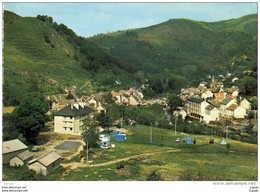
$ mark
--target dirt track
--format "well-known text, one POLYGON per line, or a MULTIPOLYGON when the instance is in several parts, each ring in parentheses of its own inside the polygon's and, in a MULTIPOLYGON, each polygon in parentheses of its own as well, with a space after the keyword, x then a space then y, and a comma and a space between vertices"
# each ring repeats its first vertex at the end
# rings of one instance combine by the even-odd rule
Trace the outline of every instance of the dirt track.
POLYGON ((165 153, 169 153, 181 151, 178 149, 179 150, 173 149, 175 150, 168 150, 156 152, 146 153, 141 154, 119 159, 107 162, 98 164, 86 164, 82 162, 81 163, 73 162, 66 164, 60 164, 65 168, 74 169, 78 168, 87 167, 97 167, 106 166, 118 163, 124 161, 129 161, 127 160, 138 158, 144 156, 148 156, 158 154, 165 153))

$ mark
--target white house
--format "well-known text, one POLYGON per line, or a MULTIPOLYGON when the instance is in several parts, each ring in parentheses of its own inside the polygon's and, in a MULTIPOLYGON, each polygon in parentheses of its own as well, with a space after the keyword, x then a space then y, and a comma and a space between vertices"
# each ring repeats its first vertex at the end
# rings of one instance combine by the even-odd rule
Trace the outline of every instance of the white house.
POLYGON ((240 106, 247 110, 251 110, 251 103, 245 98, 241 101, 240 106))
POLYGON ((211 121, 218 121, 219 119, 220 112, 218 108, 217 108, 212 105, 208 105, 205 109, 205 114, 203 120, 207 123, 209 123, 211 121))
POLYGON ((222 116, 226 116, 224 115, 230 116, 226 114, 226 109, 231 105, 237 105, 236 101, 233 99, 229 98, 225 98, 221 103, 220 101, 220 112, 222 116))
POLYGON ((211 91, 207 90, 205 91, 201 94, 201 98, 205 99, 209 98, 213 98, 213 93, 211 91))
POLYGON ((83 103, 73 103, 75 104, 70 104, 65 107, 59 111, 55 113, 54 114, 54 132, 58 133, 71 134, 76 135, 80 135, 82 131, 83 123, 83 122, 87 117, 90 113, 94 112, 94 110, 88 107, 83 103))
POLYGON ((244 107, 238 106, 234 111, 234 117, 237 118, 245 118, 246 114, 246 109, 242 108, 244 107))
POLYGON ((95 107, 96 109, 97 105, 97 101, 93 98, 91 98, 88 102, 89 105, 95 107))

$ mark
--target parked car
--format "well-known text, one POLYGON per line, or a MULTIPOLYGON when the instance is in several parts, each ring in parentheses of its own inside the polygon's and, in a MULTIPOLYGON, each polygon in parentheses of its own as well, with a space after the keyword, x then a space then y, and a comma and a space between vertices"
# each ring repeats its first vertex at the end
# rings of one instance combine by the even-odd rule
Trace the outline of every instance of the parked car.
POLYGON ((175 141, 176 143, 180 143, 181 141, 180 137, 179 139, 178 137, 175 141))
POLYGON ((210 139, 209 143, 212 144, 214 143, 214 139, 210 139))
POLYGON ((34 146, 32 149, 33 152, 35 152, 39 151, 39 147, 38 146, 34 146))

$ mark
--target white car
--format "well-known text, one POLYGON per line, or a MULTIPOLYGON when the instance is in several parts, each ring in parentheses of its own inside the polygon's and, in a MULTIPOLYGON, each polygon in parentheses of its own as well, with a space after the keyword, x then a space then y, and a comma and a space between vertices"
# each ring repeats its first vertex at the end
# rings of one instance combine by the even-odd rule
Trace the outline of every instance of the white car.
POLYGON ((175 141, 176 143, 180 143, 181 141, 180 137, 179 139, 178 137, 175 141))

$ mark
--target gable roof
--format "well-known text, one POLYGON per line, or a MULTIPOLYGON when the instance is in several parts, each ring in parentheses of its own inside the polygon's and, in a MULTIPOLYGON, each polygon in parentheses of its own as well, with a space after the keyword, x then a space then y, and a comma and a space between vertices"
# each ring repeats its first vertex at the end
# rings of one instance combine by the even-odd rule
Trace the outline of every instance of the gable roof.
POLYGON ((13 139, 15 140, 11 140, 3 142, 3 154, 10 153, 12 152, 21 150, 29 148, 26 145, 19 140, 17 139, 13 139))
POLYGON ((222 102, 221 100, 221 104, 227 105, 225 104, 227 104, 231 101, 233 100, 230 98, 225 98, 222 102))
POLYGON ((235 104, 232 104, 226 109, 229 110, 233 111, 239 106, 235 104))
POLYGON ((20 159, 24 161, 25 160, 31 157, 33 157, 33 153, 31 153, 31 152, 27 150, 23 152, 18 154, 17 157, 21 158, 20 159))
POLYGON ((117 92, 112 91, 111 94, 115 96, 120 96, 121 94, 117 92))
POLYGON ((30 164, 35 163, 33 162, 38 162, 47 167, 48 166, 54 162, 60 159, 62 159, 64 158, 60 156, 60 155, 53 151, 50 152, 45 154, 36 159, 31 160, 29 163, 30 164))
POLYGON ((57 112, 53 114, 55 115, 53 116, 71 116, 73 117, 87 114, 93 112, 94 112, 94 110, 86 106, 82 107, 79 103, 78 105, 78 109, 74 104, 70 104, 68 105, 57 112))

